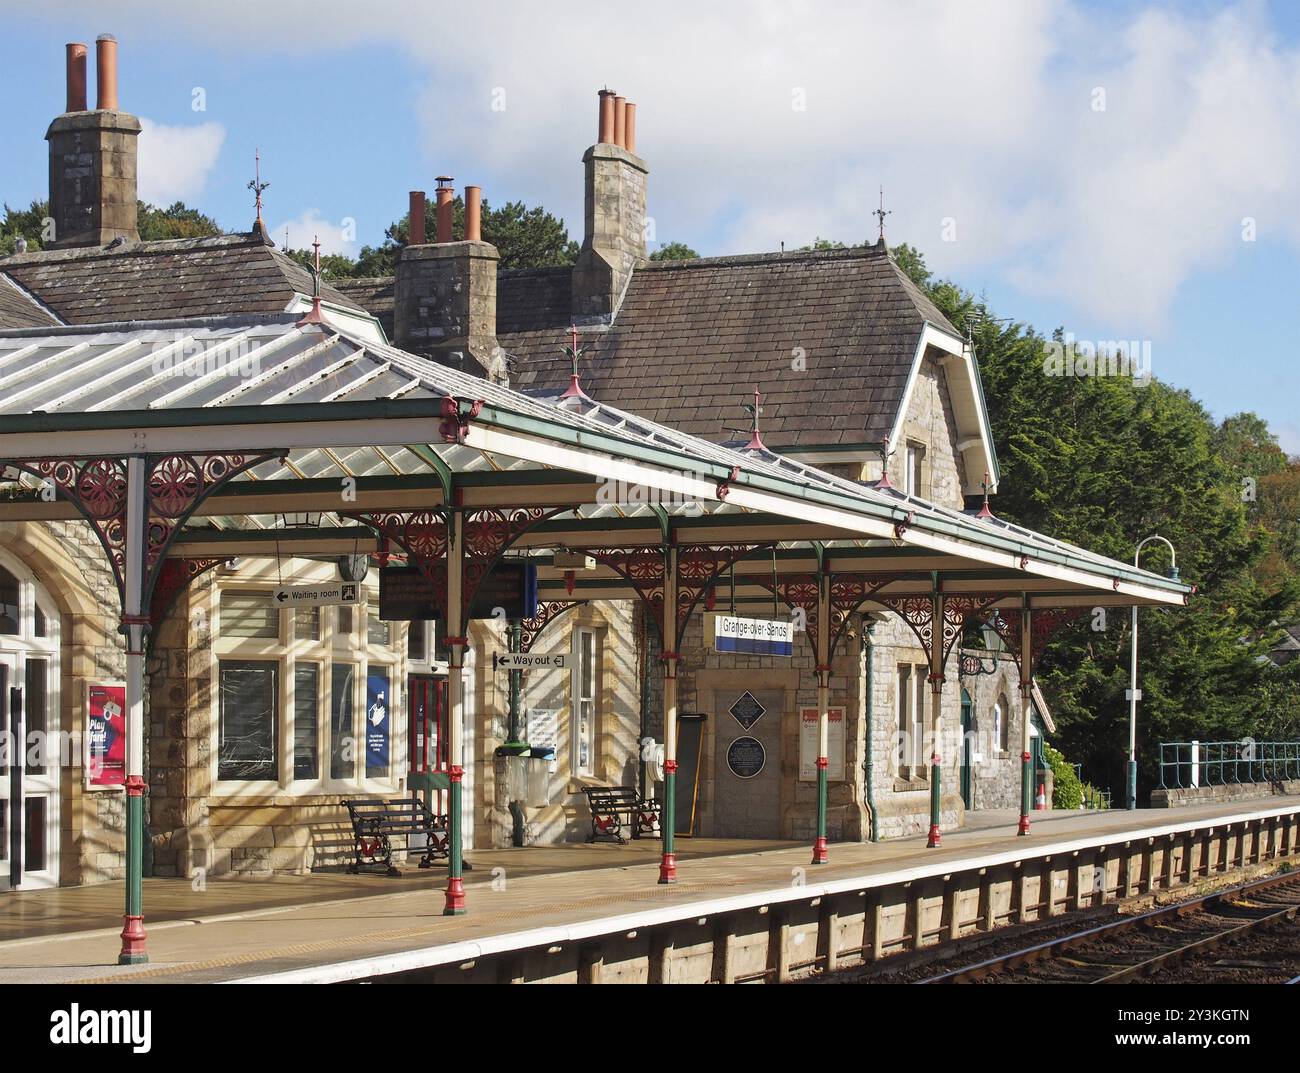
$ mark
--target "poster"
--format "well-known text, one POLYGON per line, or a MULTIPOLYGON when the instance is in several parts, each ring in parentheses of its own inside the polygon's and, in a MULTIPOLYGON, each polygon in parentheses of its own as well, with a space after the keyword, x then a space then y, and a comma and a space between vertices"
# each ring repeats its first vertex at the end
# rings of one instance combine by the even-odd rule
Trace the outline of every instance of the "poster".
MULTIPOLYGON (((819 747, 818 709, 814 707, 800 708, 800 781, 817 781, 816 763, 819 747)), ((845 708, 830 706, 828 710, 828 782, 844 781, 845 751, 845 708)))
POLYGON ((390 680, 388 670, 370 670, 367 676, 367 697, 365 713, 366 776, 383 778, 389 775, 391 711, 390 680))
POLYGON ((547 748, 558 749, 558 724, 559 710, 529 708, 527 714, 526 741, 534 748, 547 748))
POLYGON ((90 683, 87 688, 86 720, 87 728, 86 759, 87 769, 87 785, 92 788, 124 787, 126 772, 125 684, 107 683, 90 683))

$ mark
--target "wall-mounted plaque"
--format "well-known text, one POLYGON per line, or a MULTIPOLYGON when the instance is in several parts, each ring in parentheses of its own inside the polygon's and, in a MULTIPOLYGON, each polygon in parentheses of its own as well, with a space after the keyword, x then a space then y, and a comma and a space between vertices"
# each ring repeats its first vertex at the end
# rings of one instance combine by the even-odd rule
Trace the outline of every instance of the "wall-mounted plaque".
POLYGON ((740 778, 753 778, 763 770, 766 760, 765 749, 759 740, 750 736, 742 736, 733 740, 728 747, 726 756, 728 766, 732 773, 740 778))
POLYGON ((745 691, 728 710, 745 730, 749 730, 767 711, 750 692, 745 691))

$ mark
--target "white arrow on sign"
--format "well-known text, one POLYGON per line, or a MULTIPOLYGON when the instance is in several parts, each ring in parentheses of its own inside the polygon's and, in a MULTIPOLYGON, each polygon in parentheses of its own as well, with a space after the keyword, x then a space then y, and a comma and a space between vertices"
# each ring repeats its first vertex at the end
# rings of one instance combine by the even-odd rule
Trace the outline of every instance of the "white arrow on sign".
POLYGON ((519 653, 497 653, 494 657, 494 662, 498 669, 513 670, 524 670, 554 668, 561 669, 565 666, 565 655, 538 655, 519 653))
POLYGON ((350 582, 335 582, 317 585, 281 586, 272 591, 271 599, 275 606, 293 608, 356 604, 359 600, 359 584, 350 582))

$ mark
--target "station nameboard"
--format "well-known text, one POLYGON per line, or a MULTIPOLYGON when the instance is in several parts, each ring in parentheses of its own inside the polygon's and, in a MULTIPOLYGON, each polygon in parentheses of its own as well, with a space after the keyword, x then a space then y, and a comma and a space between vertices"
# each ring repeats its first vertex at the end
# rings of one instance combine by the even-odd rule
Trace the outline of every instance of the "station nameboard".
POLYGON ((782 656, 793 655, 794 623, 790 621, 742 618, 734 615, 719 614, 714 617, 714 649, 719 652, 782 656))

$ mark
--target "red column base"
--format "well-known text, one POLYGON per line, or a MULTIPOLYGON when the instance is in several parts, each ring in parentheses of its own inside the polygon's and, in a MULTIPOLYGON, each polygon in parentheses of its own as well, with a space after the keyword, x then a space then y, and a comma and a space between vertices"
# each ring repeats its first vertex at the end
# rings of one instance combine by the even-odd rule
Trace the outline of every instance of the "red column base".
POLYGON ((936 824, 932 824, 929 829, 927 844, 927 848, 937 848, 941 846, 940 826, 936 824))
POLYGON ((665 853, 662 857, 658 882, 661 884, 668 884, 675 883, 677 878, 676 869, 676 858, 674 853, 665 853))
POLYGON ((461 877, 449 877, 446 893, 446 903, 444 908, 443 915, 463 915, 467 912, 463 882, 461 877))
POLYGON ((815 840, 811 864, 823 864, 828 863, 827 838, 818 836, 815 840))
POLYGON ((1021 815, 1018 828, 1018 835, 1024 836, 1030 834, 1030 819, 1028 813, 1021 815))
POLYGON ((121 933, 122 944, 118 959, 118 965, 141 964, 149 961, 146 949, 146 935, 142 916, 124 916, 124 927, 121 933))

